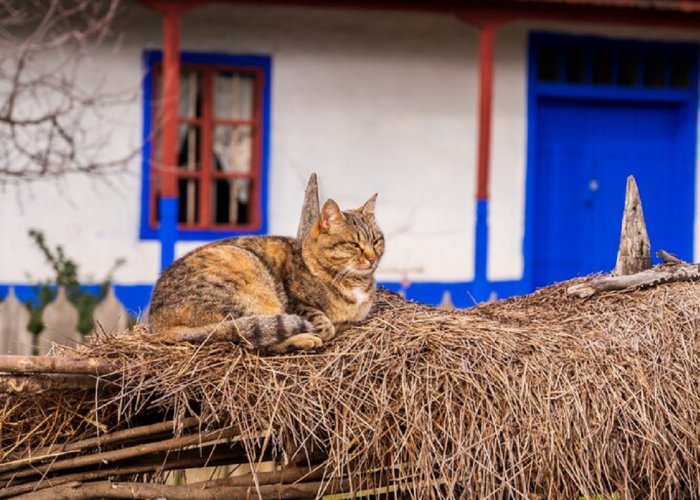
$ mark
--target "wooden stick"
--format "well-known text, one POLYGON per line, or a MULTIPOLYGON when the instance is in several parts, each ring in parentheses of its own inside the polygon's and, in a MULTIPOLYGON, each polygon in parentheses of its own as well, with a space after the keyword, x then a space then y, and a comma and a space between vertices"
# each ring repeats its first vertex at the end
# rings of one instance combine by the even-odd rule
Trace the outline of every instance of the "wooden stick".
MULTIPOLYGON (((313 468, 303 467, 292 467, 282 471, 259 473, 257 475, 257 484, 262 485, 266 485, 280 483, 291 483, 299 481, 306 481, 319 480, 324 478, 324 467, 313 468)), ((233 476, 221 479, 205 481, 192 484, 191 487, 199 487, 204 489, 217 487, 252 486, 256 484, 255 478, 253 473, 239 476, 233 476)))
MULTIPOLYGON (((239 487, 223 487, 205 489, 183 486, 177 486, 137 483, 114 483, 106 481, 103 482, 89 483, 78 486, 71 484, 27 494, 15 497, 24 500, 53 500, 58 498, 68 500, 77 500, 103 498, 108 499, 141 499, 164 498, 171 500, 257 500, 315 498, 319 492, 328 486, 328 482, 316 482, 276 485, 262 485, 258 488, 239 487)), ((349 480, 332 481, 332 487, 328 487, 328 494, 345 492, 350 491, 352 485, 349 480)), ((372 485, 362 487, 368 489, 382 487, 382 483, 370 481, 372 485)))
POLYGON ((90 390, 94 391, 97 386, 97 379, 87 375, 47 374, 12 375, 0 374, 0 393, 9 394, 39 394, 54 391, 90 390))
POLYGON ((35 356, 2 355, 0 358, 0 372, 6 372, 14 374, 41 373, 64 374, 90 375, 97 376, 112 374, 120 370, 119 365, 107 361, 94 359, 81 359, 65 357, 35 356))
POLYGON ((315 173, 312 173, 309 179, 305 192, 304 200, 297 233, 297 238, 299 241, 303 241, 310 231, 313 225, 320 215, 320 204, 319 199, 317 177, 315 173))
POLYGON ((641 201, 636 182, 633 176, 628 176, 625 204, 623 216, 620 242, 614 276, 623 276, 635 274, 651 268, 651 249, 644 218, 641 201))
POLYGON ((664 263, 679 264, 688 264, 680 259, 675 255, 668 252, 662 249, 662 250, 657 251, 656 256, 664 261, 664 263))
POLYGON ((659 267, 647 270, 628 276, 611 276, 594 279, 590 281, 572 286, 567 289, 567 294, 573 295, 583 298, 589 297, 595 294, 607 291, 614 291, 643 288, 674 282, 700 280, 700 271, 697 265, 678 265, 669 267, 659 267))
MULTIPOLYGON (((4 472, 21 468, 33 463, 50 459, 69 453, 121 443, 136 438, 156 435, 162 432, 172 431, 175 427, 175 421, 170 421, 127 429, 76 442, 61 445, 49 446, 39 449, 31 456, 27 456, 20 459, 5 463, 0 465, 0 472, 4 472)), ((199 419, 194 417, 183 419, 181 424, 183 428, 187 428, 195 426, 199 424, 199 419)))
POLYGON ((49 464, 33 466, 14 472, 8 472, 0 474, 0 478, 9 480, 67 469, 102 464, 107 465, 111 462, 118 461, 164 451, 177 450, 185 446, 200 445, 209 441, 223 439, 234 436, 240 433, 237 427, 227 427, 227 428, 209 431, 147 444, 141 444, 131 447, 105 452, 100 452, 59 461, 49 464))
POLYGON ((146 463, 119 465, 113 467, 46 478, 16 486, 6 487, 0 490, 0 498, 6 498, 25 493, 29 493, 70 483, 77 485, 90 481, 112 477, 159 472, 174 470, 229 465, 232 461, 243 457, 238 450, 234 451, 220 446, 215 449, 211 447, 182 451, 178 451, 176 459, 166 461, 161 457, 146 463))

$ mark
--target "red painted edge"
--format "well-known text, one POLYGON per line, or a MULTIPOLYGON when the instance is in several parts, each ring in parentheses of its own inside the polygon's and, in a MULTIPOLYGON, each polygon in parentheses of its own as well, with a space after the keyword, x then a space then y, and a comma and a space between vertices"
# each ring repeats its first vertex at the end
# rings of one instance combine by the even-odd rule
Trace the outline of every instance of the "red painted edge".
POLYGON ((162 165, 158 166, 162 180, 162 187, 161 196, 175 199, 178 195, 177 176, 177 152, 178 130, 179 101, 180 49, 180 12, 173 10, 165 11, 163 19, 164 39, 163 45, 162 80, 163 84, 161 126, 162 134, 161 157, 162 165))
POLYGON ((488 196, 491 127, 492 115, 494 59, 495 29, 494 25, 486 23, 479 32, 479 117, 477 169, 477 200, 487 200, 488 196))

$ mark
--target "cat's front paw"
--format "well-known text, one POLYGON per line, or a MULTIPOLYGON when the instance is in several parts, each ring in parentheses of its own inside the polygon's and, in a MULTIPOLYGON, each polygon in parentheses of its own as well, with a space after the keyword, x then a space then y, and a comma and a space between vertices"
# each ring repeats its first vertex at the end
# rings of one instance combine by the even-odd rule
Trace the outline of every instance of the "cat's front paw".
POLYGON ((290 343, 290 348, 298 350, 311 350, 320 347, 323 343, 322 339, 318 336, 314 334, 308 333, 300 334, 294 336, 289 339, 290 343))
POLYGON ((277 344, 269 348, 272 353, 283 353, 291 351, 308 350, 312 350, 319 347, 324 343, 318 335, 310 333, 301 333, 292 336, 277 344))

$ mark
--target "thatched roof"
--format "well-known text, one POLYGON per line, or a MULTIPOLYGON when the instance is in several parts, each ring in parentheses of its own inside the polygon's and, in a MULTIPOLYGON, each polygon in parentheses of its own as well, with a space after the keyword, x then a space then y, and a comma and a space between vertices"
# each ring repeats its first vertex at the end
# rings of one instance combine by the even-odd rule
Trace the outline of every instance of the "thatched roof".
POLYGON ((93 393, 42 395, 43 399, 6 396, 0 424, 2 451, 16 454, 24 448, 75 439, 140 422, 197 416, 202 430, 234 425, 243 436, 254 437, 246 447, 252 461, 271 454, 283 463, 298 455, 328 454, 324 474, 341 478, 372 470, 416 498, 566 498, 622 491, 633 496, 675 498, 700 497, 700 290, 695 283, 677 283, 634 292, 601 294, 585 300, 565 295, 570 282, 543 289, 531 295, 459 311, 445 311, 407 301, 387 291, 379 293, 374 313, 362 324, 346 332, 317 353, 261 358, 230 343, 176 344, 145 330, 101 338, 79 350, 80 356, 120 362, 123 368, 114 381, 120 389, 96 400, 93 393))

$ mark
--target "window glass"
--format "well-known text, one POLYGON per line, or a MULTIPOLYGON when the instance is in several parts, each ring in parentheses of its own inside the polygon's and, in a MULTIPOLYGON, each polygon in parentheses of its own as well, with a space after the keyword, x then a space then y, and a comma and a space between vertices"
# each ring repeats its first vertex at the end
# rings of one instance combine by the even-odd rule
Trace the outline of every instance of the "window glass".
POLYGON ((202 80, 202 73, 199 71, 185 69, 181 71, 179 86, 180 84, 179 116, 182 118, 197 118, 201 116, 202 80))
POLYGON ((230 173, 234 173, 251 172, 253 145, 253 128, 249 126, 238 126, 234 127, 226 126, 216 126, 214 129, 213 139, 214 165, 215 170, 230 173))
POLYGON ((179 169, 187 171, 195 171, 200 170, 200 127, 195 125, 186 125, 181 124, 178 128, 178 163, 179 169))
POLYGON ((217 225, 246 224, 251 221, 251 193, 252 181, 248 179, 232 178, 234 179, 217 179, 213 181, 211 204, 212 223, 217 225))
POLYGON ((592 56, 592 83, 598 85, 609 85, 613 84, 613 55, 611 50, 594 50, 592 56))
POLYGON ((643 85, 646 87, 664 87, 664 55, 657 51, 652 51, 644 55, 643 85))
POLYGON ((254 75, 250 74, 229 72, 218 72, 215 77, 214 86, 214 117, 218 119, 250 120, 253 116, 255 83, 254 75))
POLYGON ((559 67, 560 53, 557 48, 549 46, 544 46, 539 48, 538 53, 538 80, 544 82, 555 82, 559 80, 559 67))
POLYGON ((199 223, 199 199, 200 195, 199 188, 200 183, 198 179, 180 178, 178 181, 178 223, 186 225, 195 225, 199 223))
POLYGON ((618 62, 618 84, 621 86, 637 86, 639 82, 639 58, 637 54, 628 51, 619 53, 618 62))
POLYGON ((690 57, 686 54, 675 54, 670 57, 670 86, 674 88, 690 88, 691 72, 691 62, 690 57))
POLYGON ((571 48, 566 50, 565 69, 565 81, 568 83, 584 83, 586 76, 586 59, 584 50, 579 48, 571 48))

